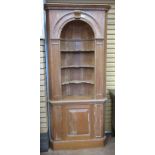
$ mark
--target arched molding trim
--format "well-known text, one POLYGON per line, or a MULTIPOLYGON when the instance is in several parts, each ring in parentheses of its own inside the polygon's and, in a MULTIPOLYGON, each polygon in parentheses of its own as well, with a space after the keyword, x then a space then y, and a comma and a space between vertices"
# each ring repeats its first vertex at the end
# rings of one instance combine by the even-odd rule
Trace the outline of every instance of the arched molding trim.
POLYGON ((79 10, 75 10, 75 11, 70 12, 66 14, 58 20, 54 27, 53 32, 53 38, 55 39, 59 39, 61 34, 61 32, 64 26, 68 23, 74 20, 80 20, 86 22, 92 29, 94 33, 96 39, 97 38, 102 38, 103 35, 101 31, 100 30, 99 24, 97 22, 92 16, 84 12, 79 10), (76 17, 76 14, 78 14, 78 17, 76 17))

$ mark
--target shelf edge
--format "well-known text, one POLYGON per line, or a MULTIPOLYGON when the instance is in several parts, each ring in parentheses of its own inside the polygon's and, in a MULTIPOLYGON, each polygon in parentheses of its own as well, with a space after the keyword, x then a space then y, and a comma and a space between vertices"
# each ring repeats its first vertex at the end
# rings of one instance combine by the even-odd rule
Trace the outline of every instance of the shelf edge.
POLYGON ((94 85, 94 82, 92 81, 69 81, 61 83, 62 85, 75 84, 82 84, 82 83, 86 84, 90 84, 94 85))
POLYGON ((105 104, 107 100, 107 98, 103 98, 105 99, 97 99, 83 100, 64 100, 54 101, 50 100, 48 101, 49 103, 54 105, 67 104, 76 104, 77 103, 82 104, 86 103, 93 104, 105 104))

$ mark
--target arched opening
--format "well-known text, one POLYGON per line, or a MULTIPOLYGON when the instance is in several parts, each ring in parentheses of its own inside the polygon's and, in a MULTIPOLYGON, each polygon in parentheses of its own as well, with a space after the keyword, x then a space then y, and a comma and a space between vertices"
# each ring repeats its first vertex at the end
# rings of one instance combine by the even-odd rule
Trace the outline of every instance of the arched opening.
POLYGON ((66 24, 63 28, 61 34, 61 38, 64 39, 94 39, 94 33, 92 29, 86 22, 79 20, 76 20, 72 21, 66 24))
POLYGON ((94 82, 95 56, 95 49, 94 44, 95 46, 94 37, 94 33, 92 29, 86 22, 78 20, 74 20, 66 24, 63 28, 61 34, 60 42, 61 56, 61 76, 62 94, 63 98, 68 98, 66 99, 72 98, 76 99, 82 98, 82 99, 86 98, 86 99, 95 97, 94 96, 94 82))

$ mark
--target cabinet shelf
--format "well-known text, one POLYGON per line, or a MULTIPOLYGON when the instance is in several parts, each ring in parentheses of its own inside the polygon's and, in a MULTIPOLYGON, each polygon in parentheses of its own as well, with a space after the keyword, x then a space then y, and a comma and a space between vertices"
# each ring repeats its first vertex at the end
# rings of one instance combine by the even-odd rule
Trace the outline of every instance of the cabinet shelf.
POLYGON ((83 53, 94 52, 94 50, 61 50, 62 53, 83 53))
POLYGON ((83 52, 94 52, 95 47, 94 43, 94 39, 61 39, 61 52, 68 52, 66 53, 75 52, 80 52, 78 53, 83 52))
MULTIPOLYGON (((62 99, 63 101, 68 100, 66 101, 70 100, 74 100, 72 101, 75 102, 75 100, 80 100, 78 101, 82 100, 85 101, 83 100, 94 99, 94 96, 64 96, 62 99)), ((90 101, 89 102, 90 104, 90 101)))
POLYGON ((88 84, 92 84, 93 86, 94 82, 89 80, 90 81, 85 81, 77 80, 74 80, 70 81, 62 82, 62 85, 73 84, 82 84, 83 83, 88 84))
POLYGON ((92 65, 71 65, 69 66, 61 66, 61 69, 74 68, 94 68, 96 66, 92 65))
POLYGON ((90 41, 94 41, 96 39, 60 39, 60 41, 71 42, 77 42, 90 41))

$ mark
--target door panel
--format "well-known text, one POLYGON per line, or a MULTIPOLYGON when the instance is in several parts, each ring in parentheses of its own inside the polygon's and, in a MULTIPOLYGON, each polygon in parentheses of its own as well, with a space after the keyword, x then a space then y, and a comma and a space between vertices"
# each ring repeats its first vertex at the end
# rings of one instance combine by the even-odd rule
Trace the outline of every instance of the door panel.
POLYGON ((76 135, 89 134, 90 130, 89 132, 90 127, 89 120, 89 113, 88 109, 69 109, 67 114, 68 120, 68 135, 76 135))
POLYGON ((92 127, 93 122, 92 113, 92 106, 90 105, 66 105, 68 106, 64 106, 64 118, 63 116, 64 121, 63 123, 65 131, 65 139, 88 139, 92 136, 93 132, 92 127))

